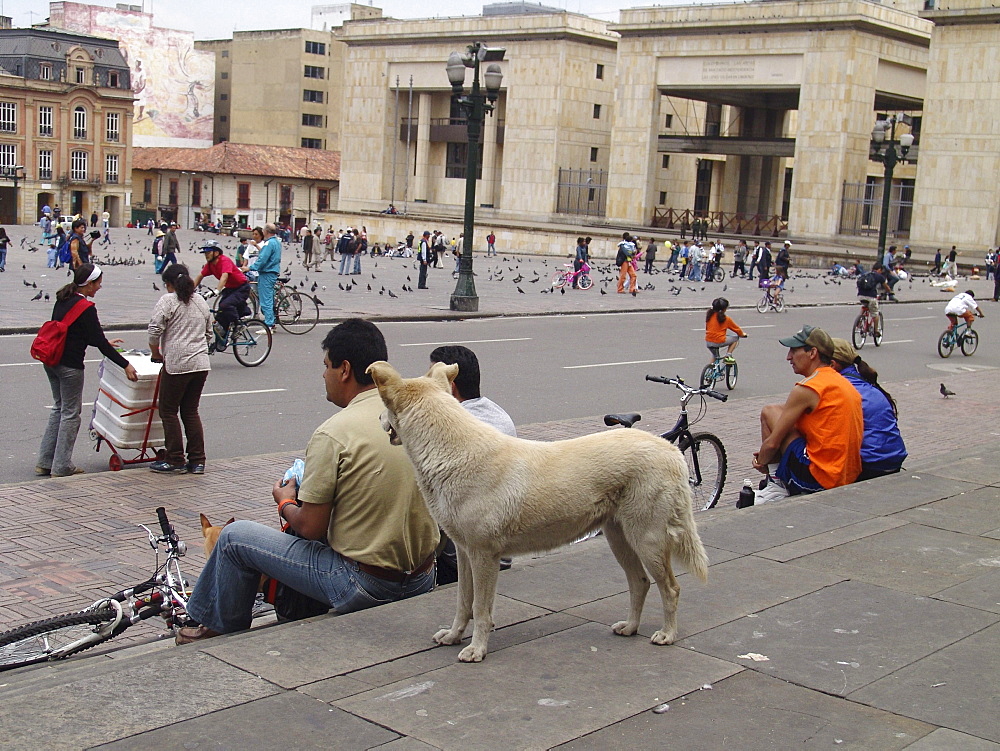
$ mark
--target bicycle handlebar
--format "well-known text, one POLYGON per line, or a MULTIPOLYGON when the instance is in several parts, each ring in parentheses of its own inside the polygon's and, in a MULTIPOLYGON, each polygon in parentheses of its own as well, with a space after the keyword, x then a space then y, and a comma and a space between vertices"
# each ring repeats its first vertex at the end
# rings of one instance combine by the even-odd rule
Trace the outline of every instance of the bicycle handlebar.
POLYGON ((173 529, 168 520, 166 513, 165 508, 161 506, 156 509, 156 513, 158 517, 159 523, 164 537, 170 538, 174 533, 173 529))
POLYGON ((657 376, 647 375, 644 380, 675 386, 687 394, 709 396, 722 402, 728 401, 728 395, 708 388, 700 388, 696 389, 686 385, 681 377, 671 378, 657 376))

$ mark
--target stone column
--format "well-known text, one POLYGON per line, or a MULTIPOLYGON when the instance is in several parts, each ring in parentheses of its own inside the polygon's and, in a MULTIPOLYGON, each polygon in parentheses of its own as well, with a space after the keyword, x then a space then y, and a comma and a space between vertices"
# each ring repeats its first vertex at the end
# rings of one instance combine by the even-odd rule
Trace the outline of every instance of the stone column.
POLYGON ((419 94, 418 107, 418 119, 415 172, 412 191, 412 199, 417 202, 429 202, 429 175, 431 102, 432 96, 430 92, 423 92, 419 94))

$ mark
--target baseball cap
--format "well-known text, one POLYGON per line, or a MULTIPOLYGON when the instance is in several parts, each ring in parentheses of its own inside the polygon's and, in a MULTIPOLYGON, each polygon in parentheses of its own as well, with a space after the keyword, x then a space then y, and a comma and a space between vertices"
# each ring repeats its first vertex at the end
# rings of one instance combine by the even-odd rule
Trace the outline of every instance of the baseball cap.
POLYGON ((422 235, 423 236, 430 236, 431 233, 428 231, 424 231, 422 235))
POLYGON ((847 340, 840 338, 832 338, 833 348, 833 353, 832 357, 839 362, 848 365, 854 364, 858 357, 858 353, 847 340))
POLYGON ((789 337, 779 339, 779 343, 785 347, 794 348, 807 346, 816 348, 820 353, 829 358, 833 358, 834 346, 831 337, 824 331, 817 327, 806 325, 795 334, 789 337))
POLYGON ((216 250, 221 252, 223 250, 217 241, 207 241, 199 250, 200 253, 206 253, 211 251, 216 250))

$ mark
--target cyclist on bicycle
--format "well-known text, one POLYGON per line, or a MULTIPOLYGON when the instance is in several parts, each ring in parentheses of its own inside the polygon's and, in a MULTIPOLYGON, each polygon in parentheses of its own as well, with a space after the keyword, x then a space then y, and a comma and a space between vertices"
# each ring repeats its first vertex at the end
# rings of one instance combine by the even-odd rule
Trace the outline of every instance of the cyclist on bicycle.
POLYGON ((945 314, 949 321, 948 331, 953 330, 958 323, 958 317, 962 316, 970 330, 972 328, 974 317, 977 316, 983 318, 984 314, 976 301, 972 290, 967 290, 957 295, 950 300, 945 309, 945 314))
POLYGON ((224 255, 223 250, 216 241, 208 241, 198 251, 206 256, 206 263, 194 282, 196 288, 206 276, 214 276, 220 279, 215 292, 221 295, 215 317, 223 332, 221 339, 224 343, 230 328, 240 317, 250 315, 250 310, 247 301, 250 294, 250 286, 245 276, 228 257, 224 255))
POLYGON ((872 315, 877 317, 879 306, 878 302, 880 295, 884 294, 893 299, 891 289, 888 282, 884 266, 880 263, 875 263, 871 271, 861 275, 856 282, 858 296, 862 305, 868 308, 872 315))
POLYGON ((724 361, 728 364, 734 363, 735 359, 732 354, 738 345, 740 338, 747 338, 748 334, 743 331, 726 313, 730 302, 725 298, 720 297, 713 300, 712 306, 706 313, 706 345, 712 354, 713 362, 720 357, 720 351, 723 346, 728 346, 724 361))

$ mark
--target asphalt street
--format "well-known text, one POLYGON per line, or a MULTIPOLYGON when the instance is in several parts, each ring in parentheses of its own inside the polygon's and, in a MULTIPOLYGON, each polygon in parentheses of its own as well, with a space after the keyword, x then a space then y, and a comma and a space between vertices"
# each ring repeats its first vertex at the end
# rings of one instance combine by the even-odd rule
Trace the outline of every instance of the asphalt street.
MULTIPOLYGON (((703 343, 704 311, 692 310, 596 315, 532 316, 462 320, 383 321, 379 324, 388 341, 390 359, 405 376, 424 373, 430 351, 439 344, 462 343, 478 352, 483 370, 483 392, 505 407, 518 425, 676 405, 676 393, 643 379, 646 374, 669 375, 696 381, 708 355, 703 343)), ((322 324, 303 337, 277 333, 269 360, 255 369, 244 368, 228 353, 215 354, 201 410, 208 437, 209 460, 302 449, 312 430, 336 408, 324 401, 321 340, 331 324, 322 324)), ((937 356, 934 343, 944 323, 941 302, 885 305, 887 331, 881 348, 867 345, 861 353, 888 381, 947 380, 948 372, 1000 367, 1000 351, 992 344, 1000 334, 1000 315, 976 323, 983 339, 978 352, 968 359, 957 352, 947 361, 937 356)), ((849 337, 856 306, 796 307, 783 314, 760 314, 751 308, 731 311, 735 319, 750 335, 737 350, 741 378, 731 396, 733 400, 771 395, 782 400, 795 379, 776 340, 807 323, 819 325, 834 335, 849 337)), ((41 368, 26 356, 31 334, 0 336, 0 376, 4 383, 4 413, 0 428, 4 460, 0 466, 0 483, 30 479, 51 396, 41 368)), ((110 454, 106 445, 96 452, 86 430, 91 408, 88 404, 74 460, 89 472, 106 471, 110 454)), ((98 392, 98 354, 92 349, 85 394, 91 403, 98 392)), ((127 347, 145 347, 144 330, 117 332, 127 347)), ((728 408, 711 401, 704 425, 711 426, 712 412, 728 408)), ((146 471, 144 464, 126 471, 146 471)))

